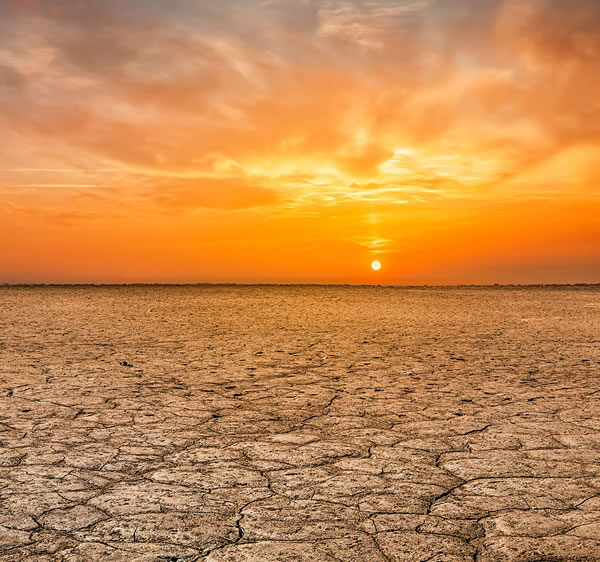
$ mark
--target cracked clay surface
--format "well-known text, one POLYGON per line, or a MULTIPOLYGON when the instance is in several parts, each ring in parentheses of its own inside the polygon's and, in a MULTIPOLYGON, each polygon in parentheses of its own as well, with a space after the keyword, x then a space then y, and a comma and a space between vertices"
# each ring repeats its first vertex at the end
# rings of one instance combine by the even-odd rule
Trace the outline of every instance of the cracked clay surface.
POLYGON ((600 560, 600 288, 514 288, 174 287, 0 287, 0 560, 296 561, 301 560, 390 561, 600 560))

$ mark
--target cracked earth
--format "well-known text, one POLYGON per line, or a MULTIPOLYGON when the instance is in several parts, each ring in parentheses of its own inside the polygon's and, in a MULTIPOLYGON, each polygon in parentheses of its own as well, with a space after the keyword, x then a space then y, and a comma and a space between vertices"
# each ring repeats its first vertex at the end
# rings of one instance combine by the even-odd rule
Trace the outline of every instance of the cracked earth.
POLYGON ((5 287, 0 289, 0 560, 244 561, 327 560, 362 561, 411 560, 600 560, 600 288, 500 288, 412 289, 329 287, 5 287))

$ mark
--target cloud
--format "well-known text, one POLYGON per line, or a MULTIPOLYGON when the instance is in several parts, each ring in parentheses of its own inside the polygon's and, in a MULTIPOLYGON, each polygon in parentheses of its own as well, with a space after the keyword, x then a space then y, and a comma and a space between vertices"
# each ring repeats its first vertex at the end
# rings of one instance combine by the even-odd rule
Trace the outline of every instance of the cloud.
POLYGON ((152 198, 160 207, 171 210, 186 210, 202 208, 225 210, 237 210, 270 205, 281 199, 276 191, 256 185, 241 182, 236 179, 177 179, 160 182, 153 189, 152 198))
POLYGON ((162 2, 95 3, 15 2, 4 5, 5 27, 13 31, 0 40, 3 82, 20 91, 3 97, 0 107, 11 126, 31 135, 56 138, 78 150, 133 166, 182 170, 194 169, 207 153, 217 153, 238 162, 255 158, 293 159, 300 152, 352 173, 374 173, 379 155, 384 158, 399 140, 418 144, 448 140, 459 134, 478 150, 498 141, 504 128, 527 117, 553 142, 572 142, 589 133, 598 105, 591 93, 598 90, 598 80, 589 73, 599 45, 589 21, 598 21, 597 8, 586 1, 567 9, 564 3, 460 0, 449 5, 439 1, 379 2, 328 1, 298 3, 292 10, 287 3, 230 2, 220 8, 212 4, 177 1, 166 11, 162 2), (360 128, 369 128, 372 138, 362 153, 346 154, 348 139, 360 128), (550 94, 545 86, 556 72, 555 57, 570 61, 550 94), (24 55, 23 40, 32 43, 24 55))

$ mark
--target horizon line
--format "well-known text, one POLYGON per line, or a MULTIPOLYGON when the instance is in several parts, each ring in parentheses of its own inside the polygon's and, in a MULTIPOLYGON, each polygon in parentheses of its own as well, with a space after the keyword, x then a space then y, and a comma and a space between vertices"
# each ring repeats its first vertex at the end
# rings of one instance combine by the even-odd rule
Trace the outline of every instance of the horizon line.
POLYGON ((63 283, 49 282, 22 282, 16 283, 0 282, 0 288, 39 287, 134 287, 138 286, 161 287, 320 287, 393 288, 484 288, 521 287, 528 288, 551 287, 600 287, 600 282, 550 283, 472 283, 442 284, 376 284, 354 283, 307 283, 227 282, 117 282, 113 283, 107 282, 67 282, 63 283))

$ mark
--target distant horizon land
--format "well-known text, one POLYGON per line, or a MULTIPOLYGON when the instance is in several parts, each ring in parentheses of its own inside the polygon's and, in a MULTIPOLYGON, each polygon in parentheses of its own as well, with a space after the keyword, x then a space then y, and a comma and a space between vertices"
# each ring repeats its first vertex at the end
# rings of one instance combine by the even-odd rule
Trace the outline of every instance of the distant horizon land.
POLYGON ((425 283, 419 284, 397 284, 383 283, 379 284, 351 283, 308 283, 224 282, 117 282, 67 282, 63 283, 45 282, 26 282, 16 283, 0 282, 0 287, 4 288, 53 287, 139 287, 143 286, 154 287, 340 287, 363 288, 506 288, 519 287, 523 288, 566 287, 583 287, 600 288, 600 282, 590 283, 586 282, 570 283, 455 283, 429 284, 425 283))

